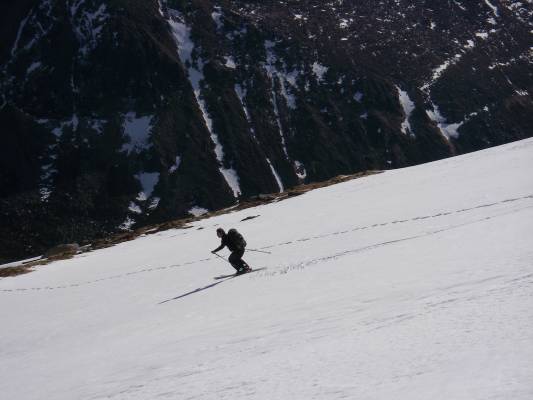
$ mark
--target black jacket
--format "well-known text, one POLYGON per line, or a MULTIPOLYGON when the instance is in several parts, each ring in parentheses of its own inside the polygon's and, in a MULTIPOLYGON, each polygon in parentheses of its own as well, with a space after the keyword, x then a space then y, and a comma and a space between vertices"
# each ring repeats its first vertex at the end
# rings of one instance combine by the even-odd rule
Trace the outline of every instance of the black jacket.
POLYGON ((229 235, 225 234, 221 239, 221 244, 218 248, 213 251, 217 252, 221 250, 225 247, 229 247, 227 248, 232 252, 245 250, 242 248, 236 243, 234 243, 231 239, 229 235))

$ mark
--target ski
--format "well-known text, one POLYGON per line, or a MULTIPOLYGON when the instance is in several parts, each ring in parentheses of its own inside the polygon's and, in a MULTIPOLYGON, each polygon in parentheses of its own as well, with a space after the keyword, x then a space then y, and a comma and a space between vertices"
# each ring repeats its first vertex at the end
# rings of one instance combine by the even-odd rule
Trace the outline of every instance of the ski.
POLYGON ((251 270, 244 273, 237 273, 225 275, 218 276, 213 278, 213 279, 218 280, 229 278, 232 278, 241 276, 256 272, 261 271, 266 269, 266 267, 261 267, 263 268, 251 269, 251 270))

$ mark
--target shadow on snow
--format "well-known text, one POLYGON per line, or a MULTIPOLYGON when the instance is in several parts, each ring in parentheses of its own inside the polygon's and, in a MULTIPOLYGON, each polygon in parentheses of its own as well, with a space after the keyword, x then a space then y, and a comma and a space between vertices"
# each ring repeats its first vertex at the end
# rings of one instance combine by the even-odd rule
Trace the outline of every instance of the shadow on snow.
POLYGON ((233 278, 233 276, 230 276, 225 279, 206 286, 205 287, 201 287, 194 290, 178 296, 161 302, 157 304, 163 304, 171 301, 178 300, 183 298, 212 288, 220 284, 233 278))

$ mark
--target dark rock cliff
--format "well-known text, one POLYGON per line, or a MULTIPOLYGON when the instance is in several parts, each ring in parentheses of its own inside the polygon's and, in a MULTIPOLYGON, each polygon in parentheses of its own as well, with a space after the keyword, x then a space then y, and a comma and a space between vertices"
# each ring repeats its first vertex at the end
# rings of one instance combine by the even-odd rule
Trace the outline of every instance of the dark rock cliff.
POLYGON ((448 1, 432 0, 331 1, 153 0, 26 0, 0 5, 0 128, 3 141, 0 152, 0 260, 36 254, 59 242, 87 241, 122 229, 229 206, 244 197, 283 190, 299 183, 323 180, 339 174, 412 165, 524 138, 533 135, 532 67, 532 11, 530 3, 513 0, 448 1))

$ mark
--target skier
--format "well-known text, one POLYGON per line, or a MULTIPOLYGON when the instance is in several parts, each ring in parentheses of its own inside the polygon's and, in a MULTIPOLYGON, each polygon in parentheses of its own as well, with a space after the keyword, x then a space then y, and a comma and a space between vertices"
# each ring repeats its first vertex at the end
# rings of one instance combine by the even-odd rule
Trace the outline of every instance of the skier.
POLYGON ((238 275, 252 270, 247 263, 242 258, 245 252, 246 242, 240 233, 235 229, 230 229, 227 234, 222 228, 218 228, 216 232, 218 237, 221 238, 221 245, 211 252, 215 254, 227 246, 231 253, 229 257, 229 262, 236 270, 238 275))

